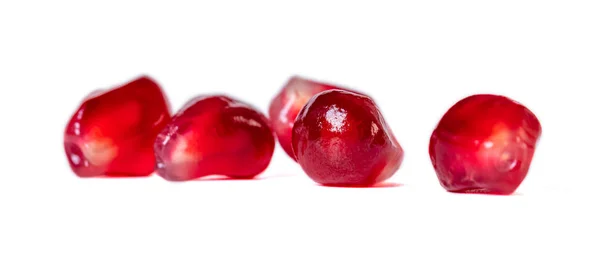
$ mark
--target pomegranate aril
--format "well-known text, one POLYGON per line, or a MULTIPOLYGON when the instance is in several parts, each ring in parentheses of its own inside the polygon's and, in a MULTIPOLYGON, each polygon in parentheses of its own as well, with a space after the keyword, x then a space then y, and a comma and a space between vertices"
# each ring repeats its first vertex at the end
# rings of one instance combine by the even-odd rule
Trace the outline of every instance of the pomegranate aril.
POLYGON ((363 187, 377 184, 391 177, 399 168, 403 159, 403 150, 388 126, 374 101, 369 97, 365 95, 347 91, 334 89, 325 91, 313 96, 300 112, 293 127, 292 146, 298 162, 309 177, 319 184, 330 186, 363 187))
POLYGON ((223 95, 201 96, 190 100, 174 117, 158 136, 154 144, 155 154, 157 161, 157 173, 167 180, 176 181, 185 181, 211 175, 217 175, 235 178, 252 178, 264 171, 270 163, 274 150, 275 138, 266 117, 258 111, 247 104, 223 95))
POLYGON ((72 116, 65 130, 64 137, 64 146, 67 158, 71 167, 75 174, 81 177, 110 176, 149 176, 154 170, 153 143, 159 131, 166 125, 170 117, 168 103, 159 85, 148 77, 144 76, 123 85, 107 91, 95 91, 88 96, 72 116))
POLYGON ((271 101, 269 109, 269 116, 274 130, 277 136, 279 143, 284 150, 292 159, 296 159, 292 149, 292 129, 296 118, 301 109, 310 99, 314 95, 327 90, 336 89, 351 91, 347 89, 334 85, 323 83, 297 76, 292 76, 287 82, 276 97, 271 101))
POLYGON ((466 193, 512 194, 519 186, 526 177, 542 130, 539 121, 531 111, 516 101, 500 95, 481 94, 471 96, 459 101, 446 112, 433 132, 430 140, 429 151, 430 157, 440 183, 448 191, 466 193))

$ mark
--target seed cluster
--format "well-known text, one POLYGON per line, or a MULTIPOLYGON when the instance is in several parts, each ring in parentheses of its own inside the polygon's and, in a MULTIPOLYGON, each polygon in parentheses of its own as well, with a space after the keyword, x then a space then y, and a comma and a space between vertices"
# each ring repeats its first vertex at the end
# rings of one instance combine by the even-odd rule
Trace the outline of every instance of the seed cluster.
MULTIPOLYGON (((291 158, 297 162, 311 179, 320 185, 346 187, 373 187, 392 177, 401 166, 404 158, 404 151, 374 100, 366 93, 297 76, 292 76, 276 96, 271 100, 268 117, 249 104, 225 95, 200 96, 192 99, 173 115, 166 96, 158 84, 146 75, 124 84, 103 92, 90 94, 73 114, 64 131, 64 150, 72 171, 79 177, 119 177, 148 176, 155 173, 169 181, 187 181, 215 175, 238 179, 251 179, 263 172, 269 165, 273 156, 276 140, 291 158)), ((512 194, 526 177, 542 130, 537 117, 523 105, 505 96, 486 94, 468 96, 454 104, 443 116, 430 137, 429 155, 441 186, 451 192, 465 193, 512 194)))

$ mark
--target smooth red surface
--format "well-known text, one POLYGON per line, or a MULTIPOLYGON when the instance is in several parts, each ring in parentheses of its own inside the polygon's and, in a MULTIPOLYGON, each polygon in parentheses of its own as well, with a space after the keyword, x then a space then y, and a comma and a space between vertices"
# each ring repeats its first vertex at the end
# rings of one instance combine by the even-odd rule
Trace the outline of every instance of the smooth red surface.
POLYGON ((293 127, 292 144, 298 162, 309 177, 319 184, 331 186, 361 187, 374 185, 391 177, 399 168, 403 159, 403 150, 391 131, 373 100, 366 95, 340 90, 328 90, 314 96, 300 112, 293 127))
POLYGON ((310 99, 314 95, 323 91, 336 88, 344 90, 349 90, 335 85, 322 83, 297 76, 292 76, 283 87, 277 96, 271 102, 269 110, 269 116, 278 139, 281 146, 292 159, 296 158, 293 152, 291 143, 292 137, 292 129, 296 118, 301 109, 310 99))
POLYGON ((165 179, 173 181, 181 181, 190 180, 210 175, 221 175, 236 178, 252 178, 265 170, 270 163, 274 150, 275 138, 266 117, 249 105, 226 96, 218 95, 216 96, 200 96, 188 102, 178 113, 174 115, 172 120, 158 136, 154 145, 157 162, 157 173, 165 179))
POLYGON ((429 151, 430 157, 441 185, 447 190, 452 192, 473 193, 512 194, 526 177, 542 130, 540 123, 534 114, 524 106, 504 96, 492 95, 473 95, 458 102, 448 110, 441 120, 431 136, 429 151))
POLYGON ((147 176, 153 173, 155 164, 153 152, 153 144, 157 134, 166 124, 170 120, 169 106, 161 89, 153 80, 144 76, 112 90, 95 92, 88 96, 73 115, 65 129, 64 138, 64 146, 67 158, 73 171, 80 177, 109 176, 147 176))

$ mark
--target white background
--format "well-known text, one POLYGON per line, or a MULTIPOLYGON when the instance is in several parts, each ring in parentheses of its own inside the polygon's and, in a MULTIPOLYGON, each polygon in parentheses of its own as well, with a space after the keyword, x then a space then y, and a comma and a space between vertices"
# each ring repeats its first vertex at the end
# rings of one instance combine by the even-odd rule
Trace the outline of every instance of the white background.
POLYGON ((0 266, 428 266, 545 266, 551 262, 561 266, 599 266, 599 191, 598 156, 600 65, 600 7, 598 1, 365 1, 360 5, 345 1, 163 1, 1 1, 0 6, 0 104, 1 114, 0 179, 0 266), (265 112, 271 99, 290 76, 297 74, 362 90, 374 97, 406 152, 405 162, 391 181, 402 185, 388 188, 356 189, 325 188, 313 184, 279 147, 268 170, 256 181, 202 181, 173 184, 159 178, 111 180, 77 178, 69 169, 62 147, 62 130, 82 98, 92 90, 120 85, 144 73, 154 77, 168 94, 174 111, 195 94, 220 92, 242 99, 265 112), (474 93, 502 93, 528 106, 539 117, 544 130, 529 175, 516 194, 509 197, 449 194, 439 186, 427 154, 429 136, 444 111, 461 98, 474 93))

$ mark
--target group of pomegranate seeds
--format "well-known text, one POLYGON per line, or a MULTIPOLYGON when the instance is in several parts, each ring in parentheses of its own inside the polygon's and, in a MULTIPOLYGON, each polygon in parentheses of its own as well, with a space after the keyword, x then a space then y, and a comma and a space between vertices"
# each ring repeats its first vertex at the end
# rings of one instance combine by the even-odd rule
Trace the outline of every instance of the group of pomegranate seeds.
MULTIPOLYGON (((281 146, 315 182, 326 186, 363 187, 373 186, 389 178, 400 168, 404 153, 373 99, 363 93, 295 76, 291 78, 271 103, 268 118, 251 105, 224 95, 203 95, 192 99, 173 116, 163 91, 151 78, 144 76, 119 87, 103 92, 94 92, 87 97, 70 119, 64 133, 64 148, 72 170, 80 177, 118 177, 147 176, 155 172, 168 181, 186 181, 212 175, 243 179, 252 178, 264 171, 269 165, 274 152, 276 136, 281 146)), ((524 106, 504 96, 479 94, 462 99, 447 111, 431 135, 429 150, 431 160, 441 185, 450 192, 499 194, 512 194, 523 181, 528 171, 541 131, 540 123, 534 114, 524 106)))

